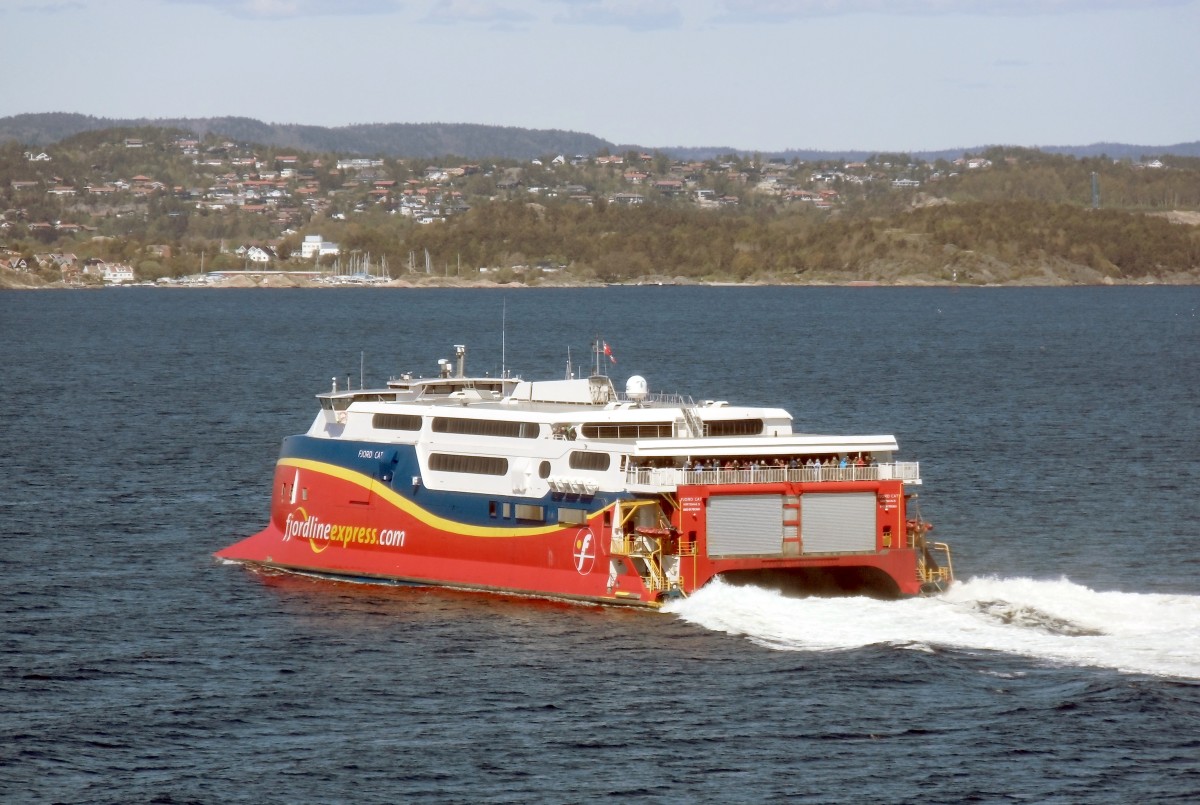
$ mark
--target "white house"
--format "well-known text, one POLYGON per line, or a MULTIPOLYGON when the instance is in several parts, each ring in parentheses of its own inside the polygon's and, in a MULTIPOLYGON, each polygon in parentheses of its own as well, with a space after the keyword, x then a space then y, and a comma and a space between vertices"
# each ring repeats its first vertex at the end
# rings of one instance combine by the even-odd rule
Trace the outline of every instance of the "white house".
POLYGON ((272 249, 256 246, 251 246, 246 251, 246 257, 250 262, 257 263, 268 263, 275 257, 272 249))
POLYGON ((116 284, 133 283, 135 279, 133 268, 125 264, 106 263, 103 267, 103 274, 102 279, 105 284, 116 284))

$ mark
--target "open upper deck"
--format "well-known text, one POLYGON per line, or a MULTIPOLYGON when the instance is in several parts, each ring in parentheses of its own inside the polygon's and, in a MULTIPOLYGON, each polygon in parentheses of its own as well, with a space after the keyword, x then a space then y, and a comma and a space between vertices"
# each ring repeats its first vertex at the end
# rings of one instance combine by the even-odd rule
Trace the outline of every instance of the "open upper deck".
POLYGON ((632 492, 663 492, 685 485, 724 485, 782 483, 809 483, 859 481, 900 480, 907 485, 921 485, 919 462, 893 462, 880 464, 836 466, 801 465, 797 467, 758 465, 730 469, 726 468, 699 469, 671 467, 649 467, 629 466, 626 470, 626 483, 632 492))

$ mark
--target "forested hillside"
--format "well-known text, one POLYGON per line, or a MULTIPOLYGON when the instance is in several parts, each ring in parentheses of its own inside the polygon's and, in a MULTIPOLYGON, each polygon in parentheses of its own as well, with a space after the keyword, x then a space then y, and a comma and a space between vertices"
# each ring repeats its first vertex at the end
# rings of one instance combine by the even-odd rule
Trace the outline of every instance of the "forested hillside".
MULTIPOLYGON (((592 154, 604 151, 653 150, 683 161, 702 161, 736 153, 749 156, 752 152, 727 146, 690 146, 615 144, 587 133, 456 123, 371 123, 332 127, 283 123, 267 123, 253 118, 235 117, 156 119, 112 119, 73 113, 53 112, 0 117, 0 144, 12 142, 46 147, 83 132, 119 128, 177 128, 201 136, 209 134, 281 148, 403 158, 439 158, 450 154, 470 159, 500 158, 529 159, 546 153, 592 154)), ((1200 157, 1200 141, 1163 146, 1104 143, 1045 147, 1044 152, 1081 158, 1100 157, 1137 161, 1164 156, 1200 157)), ((828 151, 796 148, 757 156, 791 161, 864 161, 874 152, 851 149, 828 151)), ((914 152, 910 157, 927 162, 956 159, 968 152, 984 152, 995 146, 980 144, 963 148, 914 152)))
POLYGON ((241 117, 159 119, 112 119, 65 113, 19 115, 0 119, 0 143, 12 142, 45 147, 84 132, 120 128, 154 127, 184 130, 201 136, 211 134, 260 145, 319 152, 396 157, 433 158, 451 154, 470 159, 501 156, 527 159, 543 153, 593 153, 613 145, 599 138, 583 133, 468 124, 438 123, 418 124, 378 123, 333 127, 272 123, 241 117))
POLYGON ((323 271, 338 275, 361 273, 420 281, 436 279, 545 282, 825 282, 1054 284, 1198 281, 1200 267, 1200 159, 1185 157, 1133 160, 1070 157, 1033 150, 995 148, 954 160, 924 161, 905 154, 877 154, 856 162, 767 159, 731 154, 706 160, 679 160, 658 152, 542 153, 531 159, 408 158, 298 149, 156 126, 88 130, 46 146, 12 142, 0 146, 0 277, 10 284, 99 282, 121 265, 130 279, 150 281, 228 270, 323 271))

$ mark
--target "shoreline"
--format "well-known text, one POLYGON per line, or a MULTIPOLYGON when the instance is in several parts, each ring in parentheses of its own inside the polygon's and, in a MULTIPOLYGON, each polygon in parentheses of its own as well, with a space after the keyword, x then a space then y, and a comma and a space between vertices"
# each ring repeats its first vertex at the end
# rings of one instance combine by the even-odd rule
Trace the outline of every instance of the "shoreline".
POLYGON ((483 277, 470 278, 416 274, 380 281, 351 281, 345 277, 306 271, 256 270, 218 271, 150 282, 111 284, 70 284, 60 281, 50 281, 31 273, 0 269, 0 290, 92 290, 104 288, 215 289, 337 289, 354 288, 419 290, 426 289, 479 289, 532 290, 550 288, 661 287, 813 287, 894 288, 932 287, 951 288, 1185 286, 1200 285, 1200 271, 1162 270, 1155 276, 1113 277, 1072 265, 1024 265, 1015 276, 963 278, 933 275, 918 271, 900 275, 852 278, 840 273, 812 273, 800 278, 769 276, 743 281, 720 279, 695 279, 681 275, 653 274, 621 282, 575 279, 561 275, 531 275, 531 283, 512 278, 505 281, 483 277))
POLYGON ((1102 282, 1073 283, 1048 281, 989 283, 971 283, 919 280, 902 282, 860 281, 841 281, 776 282, 764 281, 737 282, 729 281, 651 281, 616 283, 587 282, 539 283, 472 281, 448 281, 416 282, 400 280, 369 284, 355 283, 336 284, 306 281, 298 282, 257 282, 248 278, 202 283, 129 283, 117 285, 75 285, 58 282, 34 284, 10 282, 0 278, 0 291, 89 291, 137 288, 153 288, 163 290, 338 290, 351 289, 416 290, 452 289, 467 290, 525 290, 599 288, 665 288, 676 287, 745 288, 749 287, 862 288, 1085 288, 1108 287, 1187 287, 1200 285, 1200 277, 1185 276, 1160 279, 1118 280, 1109 278, 1102 282))

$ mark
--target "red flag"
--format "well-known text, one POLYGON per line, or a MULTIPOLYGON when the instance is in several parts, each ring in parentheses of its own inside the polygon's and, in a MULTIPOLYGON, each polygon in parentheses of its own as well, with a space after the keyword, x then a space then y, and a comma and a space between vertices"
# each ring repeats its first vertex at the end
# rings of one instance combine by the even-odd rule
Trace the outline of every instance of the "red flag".
POLYGON ((603 352, 609 359, 612 363, 616 365, 617 361, 610 348, 607 342, 603 342, 603 352))

